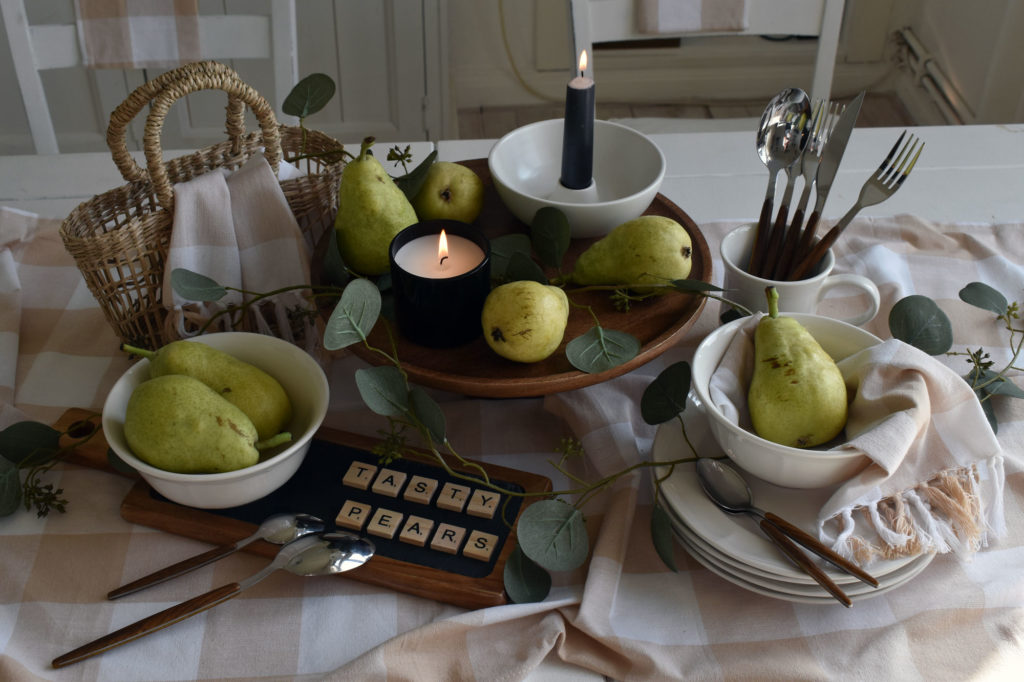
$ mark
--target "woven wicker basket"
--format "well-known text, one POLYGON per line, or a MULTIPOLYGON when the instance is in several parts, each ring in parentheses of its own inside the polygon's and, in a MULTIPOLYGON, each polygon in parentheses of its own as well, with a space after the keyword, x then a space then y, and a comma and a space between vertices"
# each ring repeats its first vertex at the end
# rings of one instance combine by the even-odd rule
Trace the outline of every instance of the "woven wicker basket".
POLYGON ((283 192, 308 242, 314 245, 333 223, 342 166, 342 144, 318 131, 279 125, 269 104, 230 68, 217 62, 196 62, 164 74, 134 91, 112 114, 106 137, 114 161, 128 184, 96 196, 73 209, 60 228, 62 239, 116 334, 126 343, 153 349, 174 340, 164 324, 167 313, 162 301, 164 265, 170 243, 174 206, 173 186, 217 168, 235 169, 261 150, 276 172, 280 160, 308 156, 309 174, 280 183, 283 192), (172 103, 190 92, 215 88, 228 93, 226 124, 227 140, 164 163, 160 137, 165 117, 172 103), (150 108, 144 131, 144 148, 148 168, 140 167, 126 149, 126 126, 149 104, 150 108), (244 126, 245 107, 253 110, 261 130, 246 133, 244 126))

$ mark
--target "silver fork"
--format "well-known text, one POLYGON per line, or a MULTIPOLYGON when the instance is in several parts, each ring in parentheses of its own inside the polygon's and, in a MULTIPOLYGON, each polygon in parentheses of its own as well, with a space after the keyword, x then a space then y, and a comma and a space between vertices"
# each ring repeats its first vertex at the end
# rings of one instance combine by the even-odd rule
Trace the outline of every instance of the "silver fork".
POLYGON ((835 102, 823 102, 819 100, 815 114, 815 119, 812 125, 812 135, 802 159, 802 174, 804 183, 799 202, 775 262, 775 270, 768 274, 769 278, 783 279, 790 268, 800 240, 806 208, 814 185, 821 156, 829 137, 845 107, 835 102))
POLYGON ((880 203, 890 197, 898 190, 914 168, 924 146, 923 141, 911 134, 907 137, 908 132, 904 130, 877 170, 864 184, 857 201, 846 213, 796 266, 790 278, 796 281, 805 275, 815 266, 834 243, 859 211, 866 207, 880 203))

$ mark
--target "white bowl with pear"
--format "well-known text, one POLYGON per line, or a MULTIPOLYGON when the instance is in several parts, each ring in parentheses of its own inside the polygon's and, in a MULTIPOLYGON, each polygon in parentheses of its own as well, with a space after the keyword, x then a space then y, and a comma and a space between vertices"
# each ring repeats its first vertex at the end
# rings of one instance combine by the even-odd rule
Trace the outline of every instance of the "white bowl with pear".
MULTIPOLYGON (((785 445, 762 438, 747 425, 741 426, 734 418, 730 418, 712 398, 709 388, 712 376, 719 365, 733 339, 750 319, 741 317, 712 331, 698 346, 692 364, 692 388, 706 413, 712 434, 726 455, 744 470, 770 483, 785 487, 807 489, 825 487, 841 483, 861 471, 870 462, 865 455, 856 451, 831 449, 836 441, 817 448, 804 448, 785 445)), ((833 360, 837 362, 882 342, 879 338, 856 326, 831 318, 814 314, 782 313, 801 324, 833 360)))
POLYGON ((594 121, 593 182, 588 189, 570 190, 560 186, 561 156, 564 120, 554 119, 526 125, 510 132, 495 143, 488 156, 488 167, 497 192, 505 206, 523 223, 530 226, 537 211, 546 206, 558 208, 567 216, 573 238, 601 237, 619 225, 643 214, 655 198, 664 178, 667 163, 660 149, 645 135, 624 125, 600 120, 594 121))
MULTIPOLYGON (((220 462, 214 465, 214 473, 187 473, 169 470, 145 461, 130 447, 125 425, 133 394, 140 385, 153 383, 150 359, 142 358, 122 375, 111 389, 103 407, 102 424, 107 442, 119 458, 136 471, 156 492, 177 503, 197 508, 216 509, 234 507, 265 497, 288 481, 304 461, 313 437, 325 418, 329 400, 328 381, 319 364, 301 348, 276 337, 244 332, 226 332, 199 336, 179 343, 202 344, 222 352, 239 361, 252 365, 276 380, 287 395, 290 411, 278 430, 289 435, 285 442, 274 444, 274 436, 265 440, 269 447, 259 450, 253 462, 223 471, 220 462)), ((162 438, 168 434, 166 421, 158 410, 149 424, 133 415, 136 423, 156 427, 162 438)), ((207 457, 203 452, 179 452, 183 459, 207 457)), ((247 435, 249 440, 257 440, 255 425, 247 435)), ((170 375, 178 383, 190 378, 170 375)), ((200 463, 198 469, 208 466, 200 463)))

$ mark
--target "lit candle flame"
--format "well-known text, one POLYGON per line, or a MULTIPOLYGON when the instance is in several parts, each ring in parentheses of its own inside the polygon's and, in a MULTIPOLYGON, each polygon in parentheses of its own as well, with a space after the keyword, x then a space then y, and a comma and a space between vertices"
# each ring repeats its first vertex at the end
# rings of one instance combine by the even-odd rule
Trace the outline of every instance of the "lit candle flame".
POLYGON ((584 48, 581 52, 579 60, 579 67, 580 75, 583 76, 588 64, 588 59, 587 52, 584 48))
POLYGON ((442 228, 439 238, 438 251, 439 266, 443 269, 445 260, 449 258, 449 252, 446 233, 442 228))

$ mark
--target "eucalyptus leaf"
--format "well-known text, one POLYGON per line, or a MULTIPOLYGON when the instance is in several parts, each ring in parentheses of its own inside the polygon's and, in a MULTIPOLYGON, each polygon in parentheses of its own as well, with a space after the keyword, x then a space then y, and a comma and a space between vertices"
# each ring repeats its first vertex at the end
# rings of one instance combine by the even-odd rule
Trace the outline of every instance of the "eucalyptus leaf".
POLYGON ((525 556, 518 544, 510 554, 505 565, 503 576, 505 590, 512 602, 517 603, 530 603, 539 602, 545 599, 550 591, 552 581, 549 573, 525 556))
POLYGON ((605 329, 596 324, 585 334, 574 339, 567 344, 565 351, 570 364, 579 370, 587 373, 594 374, 606 371, 631 360, 638 354, 641 344, 637 338, 625 332, 605 329))
POLYGON ((953 341, 951 321, 932 299, 919 295, 911 295, 900 300, 893 306, 888 319, 889 327, 893 337, 905 342, 933 356, 947 352, 951 348, 953 341))
POLYGON ((428 393, 418 386, 413 386, 409 392, 409 404, 411 412, 426 427, 435 443, 443 445, 446 441, 446 417, 438 404, 428 393))
POLYGON ((388 365, 355 370, 355 381, 363 402, 374 412, 381 415, 390 417, 406 415, 409 411, 409 390, 405 378, 397 367, 388 365))
POLYGON ((182 298, 189 301, 211 302, 221 300, 227 293, 226 288, 208 277, 184 268, 174 268, 171 273, 171 281, 172 289, 182 298))
POLYGON ((20 476, 18 468, 15 464, 3 457, 0 457, 0 517, 12 514, 17 510, 21 503, 22 495, 22 490, 20 476))
POLYGON ((18 467, 36 466, 50 461, 60 449, 60 442, 61 432, 47 425, 37 422, 28 420, 14 423, 0 431, 0 452, 7 461, 18 467))
POLYGON ((579 510, 560 500, 548 499, 533 503, 521 515, 518 524, 519 543, 525 556, 549 571, 566 571, 575 569, 585 562, 589 552, 589 542, 582 514, 579 510))
POLYGON ((547 285, 549 281, 540 266, 528 255, 522 252, 515 252, 511 256, 507 265, 505 274, 507 279, 511 281, 535 281, 547 285))
POLYGON ((640 404, 642 417, 647 424, 654 425, 662 424, 674 418, 685 409, 691 382, 691 367, 685 360, 673 364, 664 369, 648 386, 642 395, 640 404))
POLYGON ((1004 295, 989 285, 979 282, 972 282, 959 291, 959 297, 965 302, 979 308, 993 312, 997 315, 1003 315, 1007 311, 1008 303, 1004 295))
POLYGON ((339 301, 327 322, 324 334, 324 347, 329 350, 337 350, 359 342, 365 341, 377 320, 381 309, 381 295, 377 287, 371 281, 361 278, 356 278, 346 286, 339 301))
POLYGON ((991 395, 1005 395, 1017 398, 1024 398, 1024 391, 1011 380, 1004 376, 1000 377, 997 372, 987 369, 979 371, 976 367, 964 378, 973 386, 978 386, 979 390, 991 395))
POLYGON ((421 189, 431 165, 435 162, 437 155, 437 150, 430 152, 419 165, 405 175, 399 177, 394 180, 396 184, 402 191, 410 202, 412 201, 421 189))
POLYGON ((993 434, 998 434, 998 422, 991 399, 986 399, 987 397, 984 391, 980 390, 976 390, 975 393, 978 398, 984 414, 992 430, 993 434))
POLYGON ((726 291, 725 289, 704 281, 687 279, 678 279, 671 282, 672 287, 677 291, 683 293, 720 292, 726 291))
POLYGON ((325 283, 334 286, 342 286, 349 278, 349 273, 341 256, 337 243, 337 233, 334 229, 330 229, 329 240, 328 246, 324 255, 323 266, 323 278, 325 283))
POLYGON ((678 572, 674 554, 674 532, 672 528, 671 521, 666 511, 660 505, 656 505, 652 508, 651 517, 651 534, 652 542, 659 556, 668 568, 674 572, 678 572))
POLYGON ((542 263, 548 267, 559 268, 569 247, 571 239, 570 225, 566 216, 560 209, 552 206, 544 206, 536 212, 531 225, 531 243, 542 263))
POLYGON ((492 277, 496 279, 502 279, 506 278, 509 262, 513 254, 521 253, 528 257, 531 251, 531 244, 530 237, 523 233, 513 233, 500 236, 490 240, 491 251, 490 256, 492 277))
POLYGON ((302 119, 321 110, 333 97, 336 91, 336 84, 330 76, 322 73, 314 73, 299 81, 292 89, 286 97, 282 105, 282 111, 286 114, 302 119))

